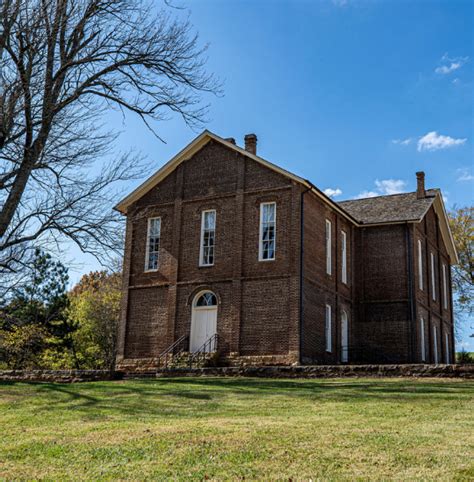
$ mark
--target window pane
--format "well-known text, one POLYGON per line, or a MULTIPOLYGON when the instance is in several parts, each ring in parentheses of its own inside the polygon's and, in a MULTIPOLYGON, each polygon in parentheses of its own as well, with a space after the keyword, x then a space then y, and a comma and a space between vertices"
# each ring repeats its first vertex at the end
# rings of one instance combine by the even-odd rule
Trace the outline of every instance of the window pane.
POLYGON ((161 221, 160 219, 151 219, 150 222, 150 231, 149 233, 151 236, 156 235, 154 236, 158 236, 160 235, 161 221))
POLYGON ((275 205, 273 204, 265 204, 263 210, 263 222, 266 223, 274 222, 275 220, 275 205))
POLYGON ((153 270, 158 268, 158 253, 150 253, 149 257, 148 268, 149 270, 153 269, 153 270))
POLYGON ((147 253, 146 266, 145 264, 147 270, 157 270, 159 266, 160 235, 161 229, 161 218, 152 218, 148 221, 147 244, 147 253))
POLYGON ((216 211, 204 211, 202 215, 203 216, 202 221, 201 244, 200 249, 200 259, 199 264, 205 266, 214 264, 214 257, 215 235, 216 215, 216 211))
POLYGON ((276 226, 276 207, 275 203, 265 203, 261 205, 260 234, 261 237, 260 242, 260 255, 261 259, 266 260, 275 259, 275 248, 276 226))
POLYGON ((216 297, 213 293, 209 292, 207 292, 202 295, 199 298, 196 304, 196 306, 200 307, 215 306, 217 305, 217 301, 216 297))
POLYGON ((215 212, 206 212, 205 214, 205 218, 204 227, 206 230, 215 229, 215 212))

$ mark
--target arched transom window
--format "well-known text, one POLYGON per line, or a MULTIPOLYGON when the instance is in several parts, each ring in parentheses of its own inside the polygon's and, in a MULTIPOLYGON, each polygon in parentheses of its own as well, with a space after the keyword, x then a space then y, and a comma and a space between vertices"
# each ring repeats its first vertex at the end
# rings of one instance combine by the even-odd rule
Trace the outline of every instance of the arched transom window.
POLYGON ((210 292, 205 292, 200 295, 197 299, 195 305, 197 307, 208 307, 217 306, 217 299, 214 293, 210 292))

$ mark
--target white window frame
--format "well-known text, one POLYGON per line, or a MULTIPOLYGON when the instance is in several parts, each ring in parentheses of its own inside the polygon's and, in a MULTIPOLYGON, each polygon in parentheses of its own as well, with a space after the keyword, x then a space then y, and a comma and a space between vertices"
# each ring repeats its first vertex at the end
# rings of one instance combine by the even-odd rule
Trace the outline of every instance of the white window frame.
POLYGON ((451 363, 450 350, 450 337, 448 333, 446 331, 445 334, 445 349, 446 363, 449 364, 451 363))
POLYGON ((442 267, 443 275, 443 308, 446 309, 448 308, 448 294, 447 275, 447 266, 444 262, 443 265, 443 269, 442 267))
POLYGON ((332 310, 331 305, 327 304, 326 303, 325 316, 325 328, 326 348, 326 352, 331 353, 332 353, 332 310))
POLYGON ((277 216, 277 206, 276 202, 264 202, 260 204, 259 234, 259 250, 258 257, 259 261, 267 262, 268 261, 274 261, 276 258, 276 250, 277 216), (273 253, 273 258, 264 258, 263 255, 264 250, 263 247, 264 240, 263 239, 263 232, 264 228, 263 223, 263 216, 264 206, 269 206, 274 205, 274 238, 273 242, 274 246, 273 253))
POLYGON ((431 271, 431 282, 432 294, 432 298, 435 302, 436 300, 436 292, 435 273, 435 260, 434 253, 430 251, 431 271))
POLYGON ((439 363, 439 359, 438 342, 438 331, 436 326, 433 326, 433 349, 434 363, 437 364, 439 363))
POLYGON ((215 238, 216 234, 217 214, 215 209, 211 209, 209 210, 203 210, 201 217, 201 228, 200 243, 199 266, 204 267, 213 266, 215 261, 215 238), (213 253, 213 263, 204 263, 204 248, 205 226, 205 222, 206 214, 210 213, 214 213, 214 243, 212 247, 213 253))
POLYGON ((147 232, 146 243, 145 266, 145 272, 155 272, 159 270, 159 266, 160 262, 159 257, 159 253, 161 241, 161 217, 152 217, 147 219, 147 232), (159 225, 158 246, 158 250, 153 252, 154 253, 156 252, 158 254, 157 259, 157 268, 149 268, 150 256, 152 253, 150 251, 151 225, 154 220, 159 220, 159 225))
POLYGON ((343 309, 341 312, 341 361, 346 364, 349 360, 349 318, 346 310, 343 309), (347 331, 346 332, 347 338, 345 347, 342 343, 343 336, 342 329, 343 323, 345 326, 347 331))
POLYGON ((422 243, 420 239, 418 239, 418 269, 419 285, 419 289, 422 290, 424 289, 423 282, 423 270, 422 243))
POLYGON ((342 252, 341 273, 341 279, 342 283, 347 284, 347 235, 345 231, 341 229, 341 246, 342 252))
POLYGON ((420 320, 420 336, 421 356, 421 360, 426 363, 426 351, 425 330, 425 322, 423 317, 421 317, 420 320))
POLYGON ((328 275, 332 275, 332 224, 330 220, 326 219, 326 272, 328 275))

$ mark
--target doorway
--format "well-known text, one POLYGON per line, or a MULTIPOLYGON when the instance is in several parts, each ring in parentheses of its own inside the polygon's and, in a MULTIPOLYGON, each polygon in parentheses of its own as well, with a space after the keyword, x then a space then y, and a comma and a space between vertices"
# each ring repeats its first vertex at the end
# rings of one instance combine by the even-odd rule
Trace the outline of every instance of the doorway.
MULTIPOLYGON (((217 331, 217 297, 212 291, 205 291, 197 294, 193 301, 192 308, 191 328, 190 339, 190 351, 193 353, 200 350, 203 346, 217 331)), ((211 346, 206 347, 206 351, 211 351, 211 346)))

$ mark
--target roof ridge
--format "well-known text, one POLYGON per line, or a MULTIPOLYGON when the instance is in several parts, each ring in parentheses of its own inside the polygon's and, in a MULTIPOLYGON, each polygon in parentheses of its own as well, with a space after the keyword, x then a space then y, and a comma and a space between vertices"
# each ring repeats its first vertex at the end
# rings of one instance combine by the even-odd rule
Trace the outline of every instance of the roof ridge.
MULTIPOLYGON (((336 202, 341 203, 359 201, 371 199, 384 198, 390 197, 399 196, 410 194, 416 194, 416 191, 409 191, 409 192, 390 194, 381 195, 375 196, 370 196, 362 198, 352 199, 348 199, 336 202)), ((431 188, 426 190, 426 192, 433 191, 439 191, 439 188, 431 188)))

